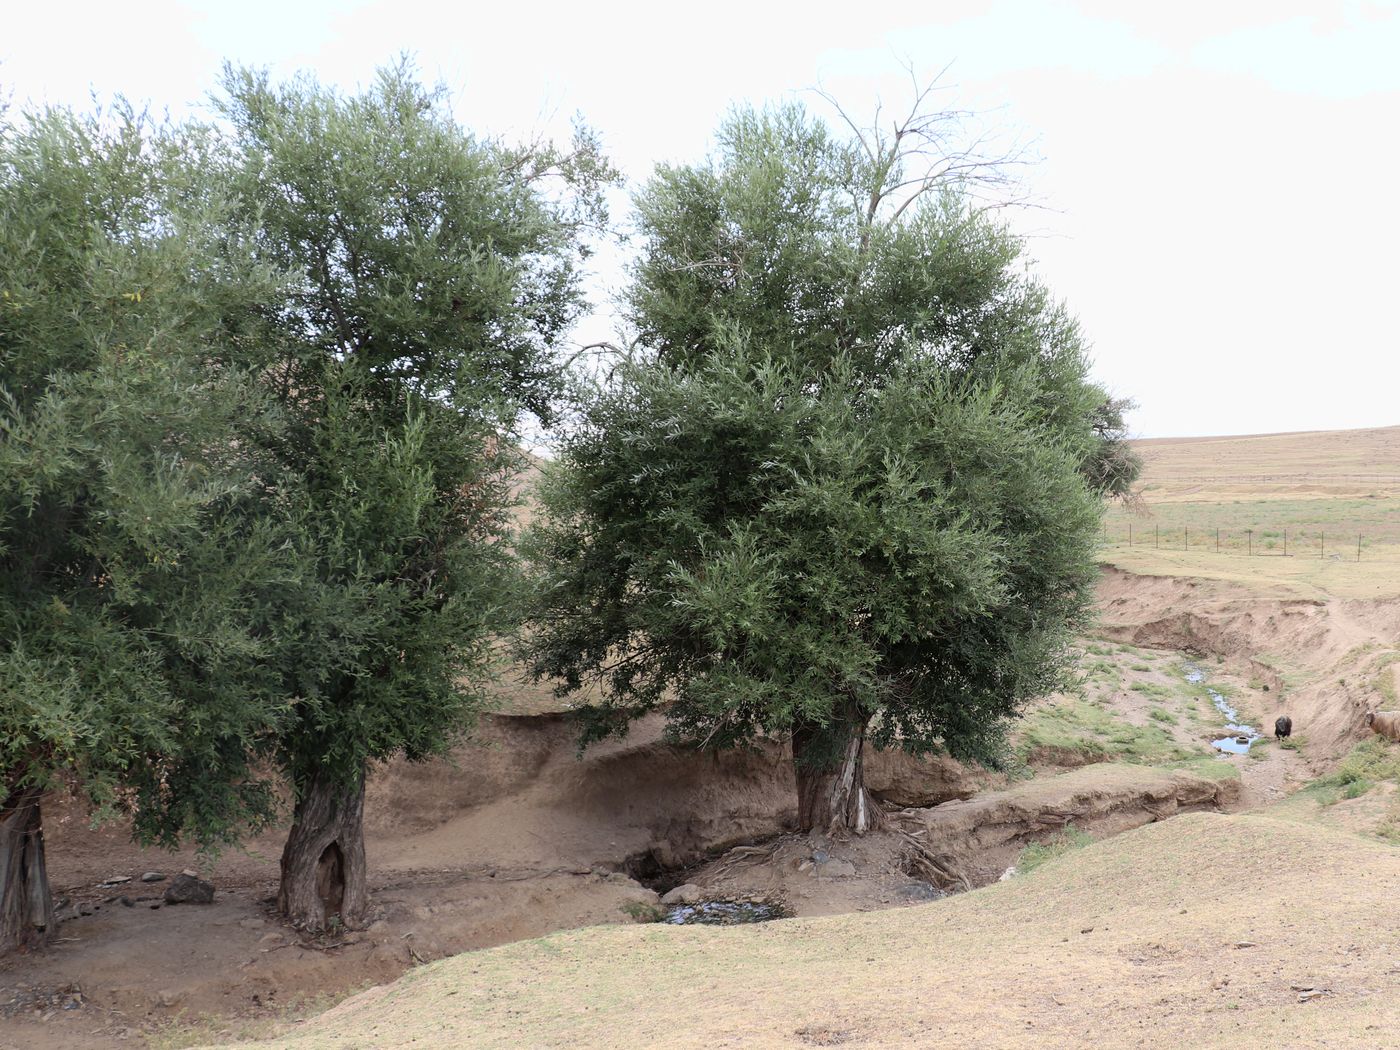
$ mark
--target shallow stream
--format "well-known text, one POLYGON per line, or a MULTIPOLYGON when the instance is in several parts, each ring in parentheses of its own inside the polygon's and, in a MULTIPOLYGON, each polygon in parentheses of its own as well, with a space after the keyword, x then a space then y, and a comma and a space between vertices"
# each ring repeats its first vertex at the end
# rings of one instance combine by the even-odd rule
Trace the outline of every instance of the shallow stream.
MULTIPOLYGON (((1252 744, 1260 735, 1253 727, 1241 724, 1238 712, 1221 693, 1207 684, 1205 689, 1213 704, 1227 720, 1225 728, 1230 735, 1212 741, 1212 746, 1223 752, 1238 754, 1247 754, 1252 744)), ((1187 681, 1194 684, 1205 684, 1205 672, 1194 664, 1185 664, 1185 676, 1187 681)))

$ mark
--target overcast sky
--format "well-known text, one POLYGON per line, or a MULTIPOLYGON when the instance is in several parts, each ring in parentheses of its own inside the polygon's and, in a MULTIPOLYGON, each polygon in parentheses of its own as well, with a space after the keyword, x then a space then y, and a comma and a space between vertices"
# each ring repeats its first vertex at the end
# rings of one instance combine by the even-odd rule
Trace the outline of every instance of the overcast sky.
MULTIPOLYGON (((857 114, 908 101, 906 62, 925 75, 948 66, 949 101, 978 108, 996 127, 1035 146, 1031 190, 1046 207, 1009 216, 1027 235, 1042 278, 1075 310, 1092 343, 1097 377, 1138 404, 1131 423, 1141 437, 1382 426, 1400 422, 1397 142, 1400 132, 1400 2, 1184 1, 1156 4, 1071 0, 845 3, 469 3, 426 0, 161 0, 114 3, 7 4, 0 36, 0 85, 14 100, 87 105, 91 94, 121 93, 177 114, 200 110, 225 58, 287 74, 303 69, 351 89, 399 51, 412 52, 425 79, 450 86, 461 120, 478 131, 509 135, 564 134, 575 111, 596 127, 629 180, 642 181, 657 161, 698 161, 728 104, 786 98, 820 83, 857 114)), ((605 335, 611 324, 604 302, 582 335, 605 335)))

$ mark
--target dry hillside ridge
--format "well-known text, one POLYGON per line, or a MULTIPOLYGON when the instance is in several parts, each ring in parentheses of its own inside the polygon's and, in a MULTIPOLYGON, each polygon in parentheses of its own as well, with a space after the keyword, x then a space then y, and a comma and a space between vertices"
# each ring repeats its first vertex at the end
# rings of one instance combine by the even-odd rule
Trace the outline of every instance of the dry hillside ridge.
POLYGON ((1339 832, 1252 815, 1193 814, 1141 828, 1053 861, 1027 876, 941 901, 900 910, 721 929, 644 926, 579 930, 441 961, 351 1000, 263 1045, 296 1050, 355 1047, 773 1046, 976 1046, 980 1048, 1194 1046, 1216 1048, 1384 1046, 1400 1025, 1394 964, 1400 932, 1376 907, 1400 894, 1400 851, 1339 832), (1305 869, 1306 881, 1284 876, 1305 869))

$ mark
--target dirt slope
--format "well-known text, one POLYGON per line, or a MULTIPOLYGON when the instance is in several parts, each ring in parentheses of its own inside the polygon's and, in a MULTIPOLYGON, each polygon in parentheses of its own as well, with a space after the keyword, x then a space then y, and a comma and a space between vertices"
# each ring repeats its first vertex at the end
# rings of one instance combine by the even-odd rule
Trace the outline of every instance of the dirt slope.
POLYGON ((1395 957, 1400 940, 1388 903, 1400 889, 1400 852, 1338 832, 1259 817, 1195 814, 1139 829, 1047 864, 1030 875, 923 906, 865 915, 784 921, 734 929, 631 927, 581 930, 443 961, 355 999, 265 1045, 300 1050, 323 1047, 714 1046, 1241 1047, 1381 1047, 1400 1026, 1395 957), (1304 1003, 1299 988, 1323 992, 1304 1003))
POLYGON ((1245 477, 1259 483, 1305 478, 1342 484, 1352 477, 1385 478, 1400 483, 1400 426, 1349 430, 1210 437, 1140 439, 1132 443, 1144 459, 1144 481, 1175 487, 1215 478, 1233 480, 1245 477))
POLYGON ((1294 720, 1294 732, 1306 738, 1308 758, 1319 773, 1367 735, 1364 723, 1365 712, 1391 705, 1394 696, 1391 665, 1400 659, 1400 600, 1322 600, 1261 597, 1247 588, 1216 581, 1133 574, 1105 566, 1099 590, 1100 635, 1137 645, 1193 651, 1236 662, 1270 689, 1271 703, 1259 713, 1265 726, 1284 713, 1294 720))

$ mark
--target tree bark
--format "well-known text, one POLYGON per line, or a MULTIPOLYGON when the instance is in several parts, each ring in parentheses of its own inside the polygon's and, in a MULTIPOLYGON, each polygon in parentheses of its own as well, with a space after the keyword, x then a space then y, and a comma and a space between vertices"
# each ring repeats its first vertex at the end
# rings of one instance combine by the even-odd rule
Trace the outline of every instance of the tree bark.
POLYGON ((0 955, 16 949, 42 946, 55 936, 57 924, 52 895, 46 872, 40 805, 41 790, 34 787, 20 787, 10 783, 4 801, 0 803, 0 955))
POLYGON ((364 771, 349 786, 318 775, 304 785, 295 804, 294 821, 282 854, 278 905, 280 913, 298 927, 315 933, 331 928, 336 920, 347 929, 362 926, 368 904, 367 875, 363 831, 364 771))
POLYGON ((830 722, 824 725, 800 724, 793 729, 793 750, 798 802, 798 824, 802 831, 822 830, 834 833, 851 832, 862 834, 882 824, 882 812, 865 787, 863 777, 863 749, 865 728, 868 720, 854 703, 846 702, 830 722))

